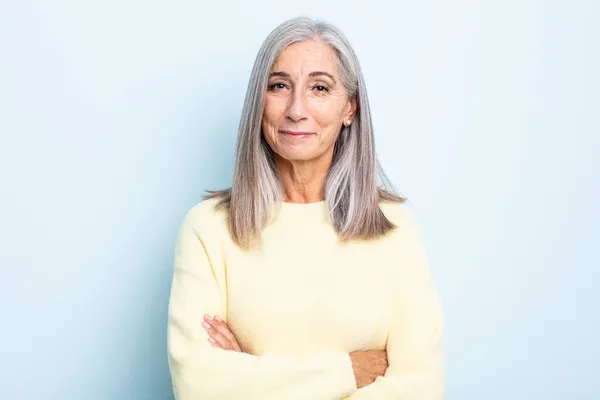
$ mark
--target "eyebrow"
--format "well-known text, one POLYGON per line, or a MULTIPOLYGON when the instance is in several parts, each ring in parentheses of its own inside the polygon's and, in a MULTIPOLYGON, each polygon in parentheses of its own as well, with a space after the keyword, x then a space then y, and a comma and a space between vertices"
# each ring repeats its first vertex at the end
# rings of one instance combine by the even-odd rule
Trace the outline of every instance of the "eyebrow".
MULTIPOLYGON (((336 79, 335 78, 332 74, 322 71, 314 71, 309 74, 309 77, 323 76, 327 76, 328 77, 335 83, 336 83, 336 79)), ((274 71, 276 72, 271 72, 269 77, 277 76, 287 78, 291 76, 287 73, 282 71, 274 71)))

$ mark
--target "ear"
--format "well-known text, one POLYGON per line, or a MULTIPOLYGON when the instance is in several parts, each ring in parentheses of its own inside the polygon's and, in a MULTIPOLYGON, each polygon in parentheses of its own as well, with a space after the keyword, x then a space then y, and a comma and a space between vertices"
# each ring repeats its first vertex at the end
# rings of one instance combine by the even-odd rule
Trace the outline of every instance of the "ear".
POLYGON ((344 121, 347 120, 353 120, 355 116, 357 109, 357 102, 356 97, 352 97, 349 102, 347 107, 347 111, 345 115, 344 121))

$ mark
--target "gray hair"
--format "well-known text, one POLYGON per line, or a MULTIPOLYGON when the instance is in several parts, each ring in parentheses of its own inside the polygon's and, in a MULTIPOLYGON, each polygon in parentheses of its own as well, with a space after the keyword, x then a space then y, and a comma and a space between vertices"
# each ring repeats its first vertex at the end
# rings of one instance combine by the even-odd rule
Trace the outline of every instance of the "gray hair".
POLYGON ((357 113, 351 125, 343 126, 334 147, 333 160, 326 177, 325 200, 332 224, 342 240, 377 238, 396 227, 386 217, 379 206, 380 201, 405 202, 405 198, 396 195, 390 182, 377 160, 374 143, 374 135, 365 83, 357 57, 348 41, 339 29, 328 23, 304 17, 297 17, 282 23, 269 34, 260 48, 251 73, 238 131, 235 166, 232 186, 228 189, 208 192, 207 198, 218 198, 217 208, 228 210, 229 226, 233 241, 245 249, 251 247, 271 218, 273 207, 282 201, 282 187, 277 175, 273 154, 262 133, 262 118, 269 75, 272 67, 280 54, 291 44, 308 40, 320 41, 330 46, 338 57, 340 77, 349 97, 357 100, 357 113))

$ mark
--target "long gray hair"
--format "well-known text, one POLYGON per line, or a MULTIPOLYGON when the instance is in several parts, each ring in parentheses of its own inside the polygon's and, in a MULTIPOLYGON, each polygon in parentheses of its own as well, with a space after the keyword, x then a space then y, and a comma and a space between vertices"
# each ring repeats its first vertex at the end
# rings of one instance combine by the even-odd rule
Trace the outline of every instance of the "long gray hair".
POLYGON ((209 191, 205 198, 218 198, 217 208, 225 208, 228 212, 229 228, 234 242, 245 249, 251 247, 271 218, 274 207, 282 202, 282 187, 277 175, 273 152, 263 136, 261 124, 264 110, 265 95, 272 66, 283 50, 293 43, 309 40, 315 40, 329 45, 338 56, 340 77, 350 99, 355 98, 357 102, 357 113, 351 125, 342 127, 334 148, 333 160, 326 177, 325 190, 325 201, 332 224, 342 240, 377 238, 395 227, 385 216, 379 206, 380 201, 403 202, 407 199, 395 194, 392 186, 377 160, 374 143, 374 135, 365 83, 358 60, 350 44, 340 30, 330 24, 305 17, 297 17, 282 23, 270 33, 260 48, 252 70, 238 131, 234 174, 231 188, 217 191, 209 191))

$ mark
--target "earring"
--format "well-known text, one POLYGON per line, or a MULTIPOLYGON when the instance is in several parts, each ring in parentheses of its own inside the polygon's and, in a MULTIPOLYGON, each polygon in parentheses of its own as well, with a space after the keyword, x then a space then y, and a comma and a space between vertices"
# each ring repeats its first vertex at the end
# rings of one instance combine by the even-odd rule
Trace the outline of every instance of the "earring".
POLYGON ((347 126, 349 126, 351 124, 352 120, 348 120, 346 121, 345 121, 344 125, 347 126))

